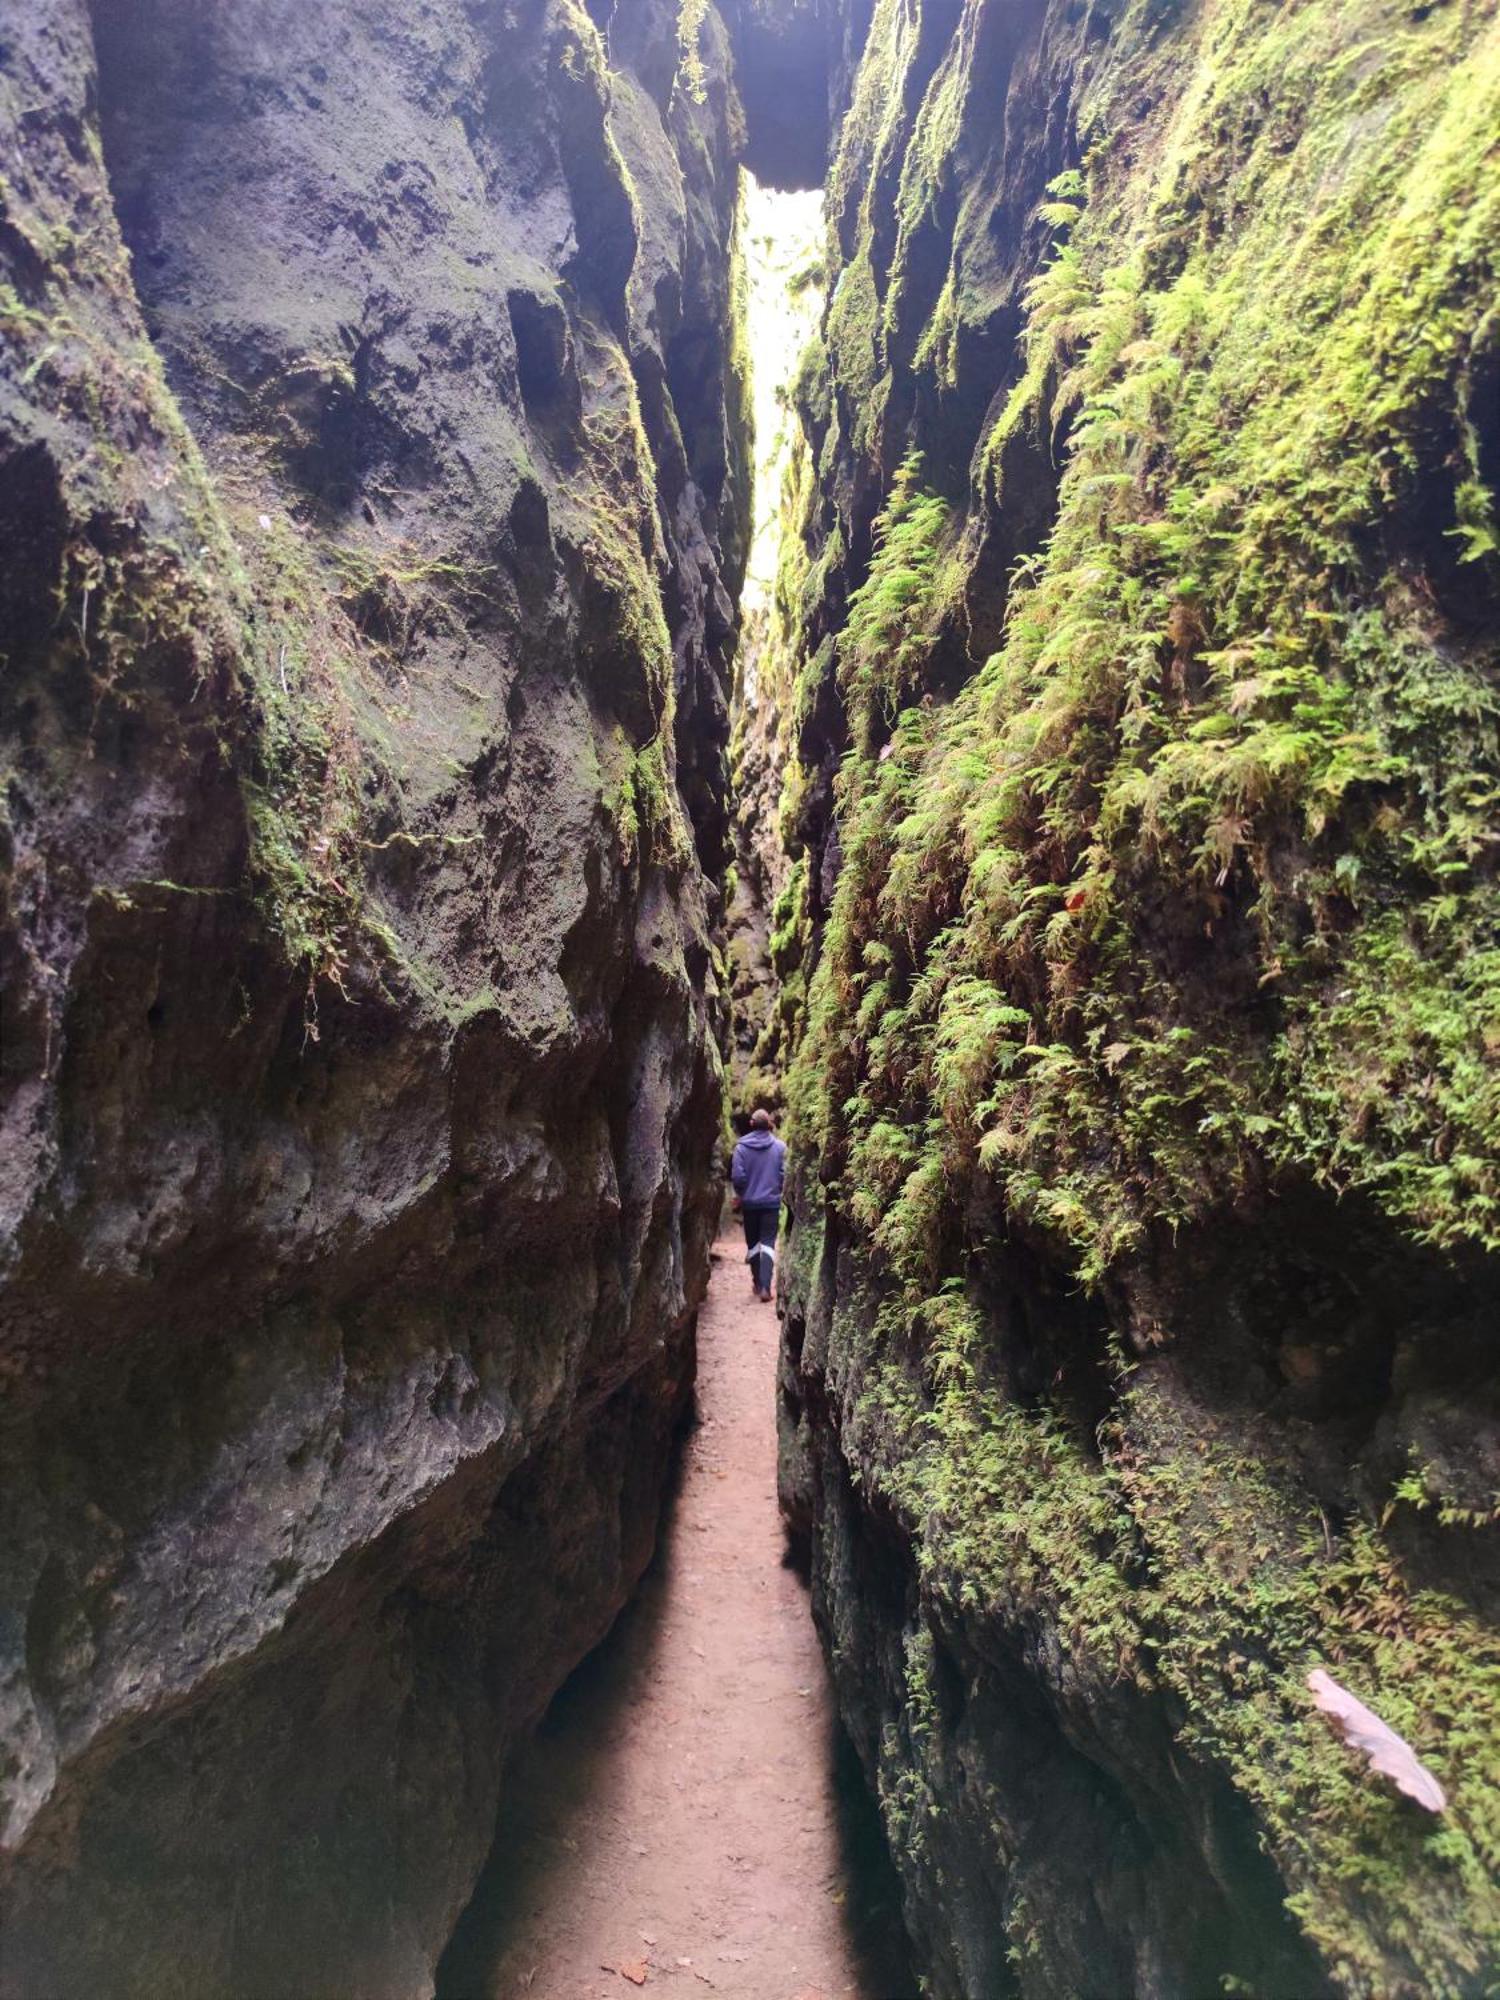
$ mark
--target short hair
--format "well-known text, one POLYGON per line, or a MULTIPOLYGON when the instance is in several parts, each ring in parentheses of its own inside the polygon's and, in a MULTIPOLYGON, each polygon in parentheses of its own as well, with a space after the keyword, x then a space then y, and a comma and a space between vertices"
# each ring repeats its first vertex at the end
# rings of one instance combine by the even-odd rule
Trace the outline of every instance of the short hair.
POLYGON ((759 1107, 753 1113, 751 1119, 752 1128, 767 1131, 771 1130, 773 1122, 770 1111, 763 1107, 759 1107))

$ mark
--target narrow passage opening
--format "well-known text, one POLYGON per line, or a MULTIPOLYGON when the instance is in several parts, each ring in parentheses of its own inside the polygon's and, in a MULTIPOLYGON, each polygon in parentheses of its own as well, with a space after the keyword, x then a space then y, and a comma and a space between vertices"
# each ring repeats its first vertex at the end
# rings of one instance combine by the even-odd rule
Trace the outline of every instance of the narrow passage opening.
MULTIPOLYGON (((886 2000, 915 1991, 906 1962, 895 1879, 857 1759, 839 1727, 804 1583, 791 1562, 775 1496, 777 1315, 753 1299, 738 1231, 727 1214, 700 1323, 696 1422, 685 1440, 655 1559, 633 1603, 557 1697, 535 1738, 514 1761, 502 1797, 498 1837, 482 1879, 438 1970, 438 2000, 509 2000, 519 1995, 614 2000, 641 1988, 742 2000, 886 2000)), ((748 350, 756 427, 755 524, 736 697, 740 730, 759 727, 761 776, 773 781, 777 672, 763 673, 776 640, 775 593, 795 428, 790 385, 821 311, 822 195, 761 189, 747 176, 741 218, 748 350)), ((770 989, 763 882, 736 896, 760 902, 755 926, 736 926, 736 958, 762 996, 770 989)), ((744 1105, 746 1077, 737 1064, 736 1107, 744 1105)))
POLYGON ((796 549, 809 457, 796 409, 796 383, 822 315, 825 293, 826 234, 822 191, 764 189, 746 173, 740 223, 745 279, 745 339, 751 371, 755 437, 754 529, 744 591, 734 694, 735 874, 728 906, 728 941, 734 1024, 731 1089, 738 1123, 759 1103, 776 1110, 782 1101, 776 1012, 779 998, 772 948, 776 904, 789 872, 780 825, 796 663, 792 655, 794 574, 783 560, 796 549))
MULTIPOLYGON (((754 535, 742 603, 753 666, 755 627, 772 605, 786 521, 781 501, 798 425, 794 401, 795 376, 821 319, 825 291, 823 190, 780 190, 762 186, 748 173, 744 174, 740 229, 746 281, 745 321, 755 433, 754 535)), ((739 701, 753 707, 757 698, 756 682, 742 673, 739 701)))

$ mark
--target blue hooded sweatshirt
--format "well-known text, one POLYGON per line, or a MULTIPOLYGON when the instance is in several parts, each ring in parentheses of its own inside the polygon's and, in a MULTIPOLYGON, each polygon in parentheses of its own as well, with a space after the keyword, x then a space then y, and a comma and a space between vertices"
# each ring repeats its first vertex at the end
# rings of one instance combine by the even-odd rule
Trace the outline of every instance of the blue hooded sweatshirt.
POLYGON ((752 1130, 740 1139, 734 1149, 731 1171, 732 1186, 746 1208, 779 1208, 782 1198, 786 1145, 770 1131, 752 1130))

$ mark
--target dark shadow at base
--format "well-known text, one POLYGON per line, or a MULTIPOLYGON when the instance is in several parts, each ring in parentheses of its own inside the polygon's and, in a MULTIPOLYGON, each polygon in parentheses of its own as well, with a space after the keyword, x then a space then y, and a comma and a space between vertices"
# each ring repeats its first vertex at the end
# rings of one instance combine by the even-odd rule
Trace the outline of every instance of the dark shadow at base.
POLYGON ((909 1941, 902 1920, 900 1883, 889 1851, 879 1809, 867 1783, 857 1751, 836 1718, 831 1722, 829 1751, 836 1792, 841 1855, 846 1888, 842 1914, 865 2000, 915 2000, 919 1988, 911 1966, 909 1941))
POLYGON ((803 1585, 810 1588, 812 1567, 812 1555, 810 1539, 806 1536, 795 1532, 788 1526, 785 1530, 785 1539, 781 1566, 795 1574, 803 1585))
MULTIPOLYGON (((655 1665, 667 1604, 684 1455, 679 1449, 673 1468, 657 1550, 636 1594, 607 1635, 564 1683, 534 1733, 510 1760, 494 1846, 437 1969, 435 2000, 512 2000, 496 1982, 524 1919, 551 1900, 555 1874, 569 1858, 568 1826, 585 1812, 615 1743, 625 1713, 644 1691, 655 1665)), ((900 1914, 900 1890, 877 1809, 856 1752, 836 1719, 831 1719, 826 1750, 837 1802, 844 1891, 840 1905, 863 2000, 911 2000, 917 1991, 900 1914)), ((545 1966, 519 1972, 526 1993, 546 1995, 545 1966)))
POLYGON ((698 1420, 695 1409, 675 1449, 656 1550, 636 1592, 604 1638, 563 1683, 531 1737, 513 1754, 504 1779, 495 1843, 437 1968, 434 2000, 501 2000, 493 1977, 522 1918, 548 1899, 550 1878, 568 1852, 551 1827, 583 1809, 592 1790, 595 1767, 610 1754, 617 1721, 647 1682, 660 1641, 687 1439, 698 1420))

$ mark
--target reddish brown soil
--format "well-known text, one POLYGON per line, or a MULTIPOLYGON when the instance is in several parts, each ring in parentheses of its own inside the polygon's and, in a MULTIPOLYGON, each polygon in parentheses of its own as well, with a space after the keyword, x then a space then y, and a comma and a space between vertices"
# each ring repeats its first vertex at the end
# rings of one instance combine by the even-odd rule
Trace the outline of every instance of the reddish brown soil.
POLYGON ((867 1871, 821 1658, 803 1584, 788 1563, 775 1500, 775 1312, 752 1300, 739 1239, 722 1239, 700 1327, 699 1425, 692 1433, 659 1556, 630 1612, 562 1696, 511 1778, 498 1848, 442 1974, 443 2000, 620 2000, 643 1986, 686 1999, 713 1991, 727 2000, 888 2000, 912 1988, 893 1962, 889 1913, 867 1871))

